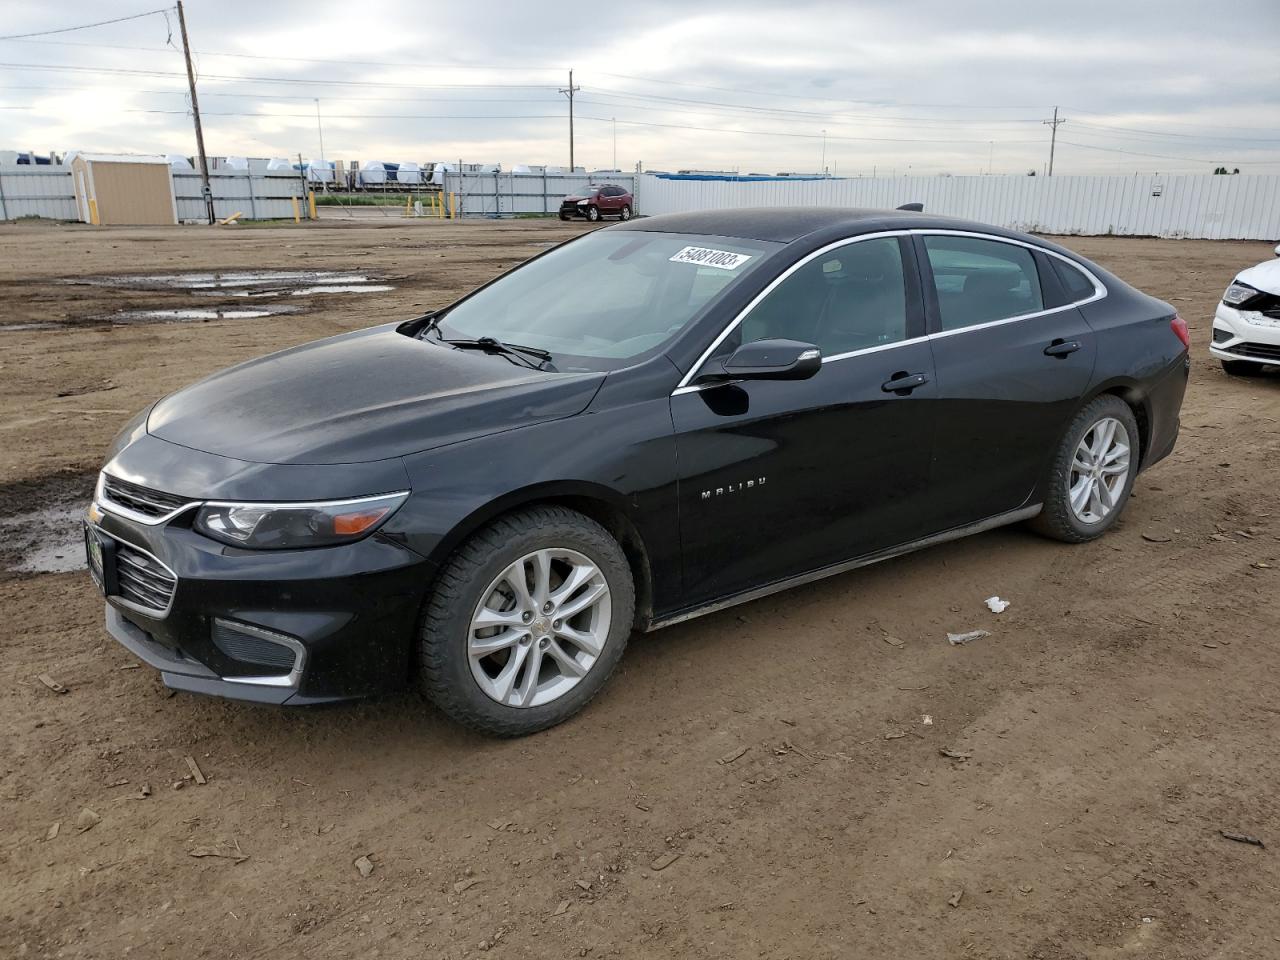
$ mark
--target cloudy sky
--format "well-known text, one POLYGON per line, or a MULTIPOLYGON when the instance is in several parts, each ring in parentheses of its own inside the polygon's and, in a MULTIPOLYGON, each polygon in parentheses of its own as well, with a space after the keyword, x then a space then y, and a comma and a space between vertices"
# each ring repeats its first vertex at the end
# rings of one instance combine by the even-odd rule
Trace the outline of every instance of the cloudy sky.
MULTIPOLYGON (((1044 172, 1051 131, 1042 121, 1061 108, 1055 173, 1208 172, 1220 164, 1248 173, 1280 173, 1280 0, 1077 0, 1071 4, 1002 0, 848 0, 841 3, 647 0, 601 5, 509 0, 376 3, 356 0, 187 0, 209 154, 320 158, 319 106, 326 159, 568 164, 567 72, 575 69, 577 162, 589 169, 615 166, 625 169, 735 169, 743 172, 816 171, 824 165, 839 175, 1044 172)), ((0 150, 99 150, 193 154, 194 150, 176 16, 157 14, 81 31, 42 33, 152 10, 159 0, 0 0, 0 150)))

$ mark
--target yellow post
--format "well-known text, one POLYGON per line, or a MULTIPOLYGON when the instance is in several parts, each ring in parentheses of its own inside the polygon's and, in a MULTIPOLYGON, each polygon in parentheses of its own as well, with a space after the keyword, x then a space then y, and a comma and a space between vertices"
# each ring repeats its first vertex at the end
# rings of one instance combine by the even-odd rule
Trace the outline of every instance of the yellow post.
POLYGON ((412 195, 407 193, 406 198, 406 204, 403 216, 408 217, 412 215, 411 207, 412 199, 412 195))
POLYGON ((309 218, 312 220, 318 220, 316 205, 315 191, 310 191, 308 195, 309 199, 309 218))
POLYGON ((90 223, 93 225, 100 225, 100 221, 96 199, 89 197, 88 202, 90 218, 90 223))
POLYGON ((291 198, 292 199, 295 223, 300 223, 301 218, 300 211, 300 206, 298 198, 296 196, 291 198))
POLYGON ((457 214, 456 199, 456 192, 449 192, 449 218, 452 219, 456 218, 457 214))
POLYGON ((438 193, 433 194, 433 201, 437 218, 444 218, 444 207, 442 194, 438 193))

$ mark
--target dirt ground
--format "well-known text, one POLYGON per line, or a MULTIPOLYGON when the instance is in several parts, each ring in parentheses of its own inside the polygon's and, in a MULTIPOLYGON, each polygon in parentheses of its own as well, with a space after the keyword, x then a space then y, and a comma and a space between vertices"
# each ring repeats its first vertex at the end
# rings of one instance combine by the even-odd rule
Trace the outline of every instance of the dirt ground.
POLYGON ((67 524, 87 496, 105 446, 126 418, 153 399, 213 370, 279 347, 420 312, 584 227, 553 222, 445 223, 392 222, 229 229, 0 226, 0 560, 0 790, 0 957, 344 957, 837 958, 1260 958, 1280 956, 1277 850, 1227 840, 1222 830, 1280 843, 1280 467, 1280 376, 1230 380, 1206 354, 1212 306, 1236 270, 1272 256, 1267 244, 1071 238, 1064 242, 1183 311, 1196 342, 1179 448, 1140 480, 1120 526, 1097 544, 1069 547, 1007 528, 846 575, 634 640, 618 674, 587 711, 561 728, 518 742, 489 741, 453 728, 414 695, 325 710, 285 711, 166 693, 155 675, 105 636, 101 603, 84 572, 16 573, 29 523, 67 524), (190 294, 64 284, 67 278, 220 269, 365 271, 393 291, 297 297, 302 312, 254 320, 110 325, 100 319, 114 311, 190 306, 190 294), (948 646, 945 632, 981 628, 993 635, 963 647, 948 646), (1013 605, 996 617, 981 602, 996 592, 1013 605))

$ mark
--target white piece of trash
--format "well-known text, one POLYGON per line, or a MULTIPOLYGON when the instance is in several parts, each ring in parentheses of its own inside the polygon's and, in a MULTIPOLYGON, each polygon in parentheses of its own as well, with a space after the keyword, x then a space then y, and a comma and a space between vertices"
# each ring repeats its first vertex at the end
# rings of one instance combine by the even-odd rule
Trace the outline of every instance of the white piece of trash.
POLYGON ((952 645, 961 645, 966 644, 974 640, 983 638, 991 635, 990 631, 980 629, 958 634, 948 632, 947 636, 948 642, 952 645))
POLYGON ((993 595, 984 601, 986 605, 993 613, 997 614, 1001 613, 1010 606, 1010 601, 1002 599, 993 595))

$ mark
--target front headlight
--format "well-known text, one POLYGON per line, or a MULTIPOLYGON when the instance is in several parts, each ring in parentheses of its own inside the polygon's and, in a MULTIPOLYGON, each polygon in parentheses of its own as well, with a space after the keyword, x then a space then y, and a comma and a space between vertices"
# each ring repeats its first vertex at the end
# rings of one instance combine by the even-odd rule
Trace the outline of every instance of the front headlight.
POLYGON ((205 503, 197 512, 193 526, 199 533, 224 543, 254 549, 279 549, 316 547, 351 542, 367 536, 384 523, 403 503, 408 495, 408 491, 372 497, 338 501, 283 503, 205 503))
POLYGON ((588 198, 584 198, 577 201, 577 205, 585 205, 589 204, 590 200, 588 198))
POLYGON ((1233 282, 1224 293, 1222 300, 1225 304, 1232 306, 1238 306, 1248 301, 1259 294, 1259 291, 1238 281, 1233 282))

